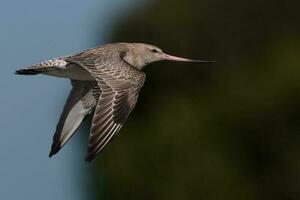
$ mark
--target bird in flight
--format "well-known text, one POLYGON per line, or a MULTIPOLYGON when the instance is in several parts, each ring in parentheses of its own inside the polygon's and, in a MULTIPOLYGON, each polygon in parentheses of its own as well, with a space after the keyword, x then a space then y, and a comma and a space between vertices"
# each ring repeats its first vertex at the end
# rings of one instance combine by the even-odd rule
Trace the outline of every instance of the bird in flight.
POLYGON ((118 132, 135 106, 138 98, 139 92, 145 81, 146 76, 142 69, 147 65, 154 62, 165 60, 183 62, 192 62, 209 63, 215 61, 208 61, 196 60, 178 57, 166 54, 160 49, 152 45, 141 43, 113 43, 96 47, 70 56, 60 57, 18 70, 14 73, 22 75, 32 75, 41 74, 59 77, 68 78, 71 80, 72 88, 64 107, 55 132, 49 157, 57 153, 70 138, 87 115, 94 113, 88 143, 88 148, 85 160, 92 161, 95 157, 112 139, 118 132))

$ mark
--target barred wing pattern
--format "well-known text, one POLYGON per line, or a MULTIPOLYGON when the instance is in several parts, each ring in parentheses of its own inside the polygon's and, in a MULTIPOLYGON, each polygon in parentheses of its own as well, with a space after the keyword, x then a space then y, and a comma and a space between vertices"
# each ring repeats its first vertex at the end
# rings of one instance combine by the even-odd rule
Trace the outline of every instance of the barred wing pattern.
POLYGON ((94 159, 94 158, 117 133, 124 123, 135 106, 137 101, 139 92, 145 81, 145 74, 142 72, 137 70, 125 62, 120 57, 120 61, 110 66, 98 66, 92 61, 86 62, 83 57, 76 58, 72 57, 70 61, 82 66, 94 76, 100 88, 101 92, 95 111, 89 138, 88 150, 85 160, 90 161, 94 159))

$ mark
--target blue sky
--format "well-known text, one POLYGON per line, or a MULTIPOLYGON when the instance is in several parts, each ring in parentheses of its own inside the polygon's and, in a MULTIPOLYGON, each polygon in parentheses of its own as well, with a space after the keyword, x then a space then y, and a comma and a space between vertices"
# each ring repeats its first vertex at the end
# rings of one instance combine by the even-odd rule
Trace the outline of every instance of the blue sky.
POLYGON ((80 145, 80 140, 88 138, 76 134, 58 155, 49 159, 48 155, 54 131, 68 93, 70 89, 69 80, 42 76, 17 76, 13 74, 15 69, 51 58, 76 52, 95 46, 101 43, 107 43, 111 29, 111 25, 136 5, 136 1, 124 0, 109 0, 105 1, 95 0, 84 1, 64 0, 54 0, 50 1, 32 0, 21 1, 11 0, 2 0, 0 10, 0 23, 1 27, 0 38, 1 71, 0 76, 0 103, 1 107, 0 124, 1 129, 0 140, 0 157, 1 161, 0 170, 0 199, 10 200, 19 199, 46 199, 66 200, 87 199, 82 196, 89 191, 84 186, 89 185, 88 174, 90 166, 84 162, 85 146, 80 145))

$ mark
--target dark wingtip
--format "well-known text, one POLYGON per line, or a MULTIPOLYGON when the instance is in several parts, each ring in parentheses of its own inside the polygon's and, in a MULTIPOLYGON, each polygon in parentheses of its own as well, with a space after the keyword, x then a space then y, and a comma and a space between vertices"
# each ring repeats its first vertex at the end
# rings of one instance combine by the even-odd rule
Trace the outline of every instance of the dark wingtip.
POLYGON ((85 157, 85 161, 87 162, 91 162, 95 157, 95 155, 93 154, 87 154, 85 157))
POLYGON ((56 152, 52 150, 51 150, 49 154, 49 158, 50 158, 58 152, 56 150, 56 152))
POLYGON ((52 147, 51 145, 51 150, 49 154, 49 158, 56 154, 61 148, 60 145, 60 143, 53 143, 52 147))

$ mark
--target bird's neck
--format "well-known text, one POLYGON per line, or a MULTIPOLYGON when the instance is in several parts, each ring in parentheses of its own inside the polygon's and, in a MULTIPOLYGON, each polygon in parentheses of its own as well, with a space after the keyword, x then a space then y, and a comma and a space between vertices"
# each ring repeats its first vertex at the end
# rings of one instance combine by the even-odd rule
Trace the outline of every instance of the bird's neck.
POLYGON ((142 70, 145 66, 146 65, 139 56, 132 56, 128 53, 125 54, 124 52, 123 56, 121 56, 123 60, 132 66, 139 70, 142 70))

